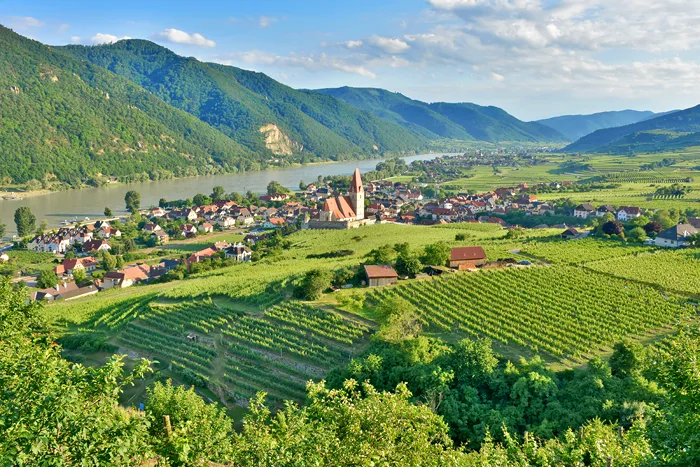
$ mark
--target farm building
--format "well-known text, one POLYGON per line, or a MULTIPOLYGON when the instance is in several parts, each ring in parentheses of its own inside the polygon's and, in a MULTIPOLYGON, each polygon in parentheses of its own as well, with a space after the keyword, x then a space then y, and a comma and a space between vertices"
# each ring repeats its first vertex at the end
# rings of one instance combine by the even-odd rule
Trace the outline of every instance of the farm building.
POLYGON ((580 235, 579 231, 573 227, 568 227, 560 236, 564 239, 574 239, 579 237, 580 235))
POLYGON ((369 287, 373 287, 394 284, 398 282, 398 274, 390 265, 365 265, 364 267, 369 287))
POLYGON ((462 247, 454 248, 451 250, 449 262, 449 267, 456 268, 461 270, 470 268, 472 266, 476 266, 483 265, 486 261, 486 254, 484 250, 481 246, 475 246, 471 247, 462 247))

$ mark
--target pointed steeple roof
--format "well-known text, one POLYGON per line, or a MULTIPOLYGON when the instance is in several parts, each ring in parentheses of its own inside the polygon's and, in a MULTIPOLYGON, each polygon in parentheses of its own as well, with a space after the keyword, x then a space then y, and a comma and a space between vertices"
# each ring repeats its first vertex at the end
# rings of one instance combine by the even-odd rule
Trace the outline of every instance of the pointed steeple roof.
POLYGON ((350 192, 355 193, 359 193, 363 191, 361 175, 360 174, 360 169, 356 168, 352 178, 350 189, 350 192))

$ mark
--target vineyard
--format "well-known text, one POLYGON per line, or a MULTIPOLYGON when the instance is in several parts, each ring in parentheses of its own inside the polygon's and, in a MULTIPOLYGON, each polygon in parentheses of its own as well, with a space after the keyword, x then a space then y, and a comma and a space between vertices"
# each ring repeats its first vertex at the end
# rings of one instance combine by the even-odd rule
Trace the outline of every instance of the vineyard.
POLYGON ((530 348, 536 352, 543 352, 557 358, 567 358, 581 361, 588 352, 605 350, 624 337, 642 335, 653 329, 672 325, 695 311, 693 307, 674 297, 666 297, 652 288, 567 266, 552 267, 512 268, 468 274, 458 274, 429 281, 415 282, 372 292, 368 301, 375 304, 393 295, 404 298, 416 308, 425 325, 439 332, 455 332, 472 337, 485 336, 503 344, 530 348))
POLYGON ((368 336, 369 328, 359 322, 342 317, 334 312, 293 302, 271 307, 261 313, 251 315, 209 300, 191 301, 176 303, 159 303, 134 300, 125 312, 99 321, 106 326, 120 326, 122 316, 129 316, 133 320, 123 325, 117 339, 121 347, 158 360, 161 369, 175 373, 187 383, 199 386, 223 386, 231 398, 243 406, 258 390, 269 392, 271 401, 290 399, 299 400, 304 397, 306 380, 321 379, 327 370, 348 361, 359 350, 358 345, 368 336))
POLYGON ((589 238, 572 241, 563 240, 541 241, 533 241, 525 243, 520 250, 522 254, 532 256, 550 263, 577 265, 609 258, 624 257, 650 251, 650 247, 638 245, 629 245, 616 241, 611 241, 589 238))
POLYGON ((669 290, 683 292, 700 295, 700 252, 691 250, 681 251, 658 251, 651 253, 627 257, 621 257, 604 260, 587 265, 591 269, 621 277, 656 285, 669 290))

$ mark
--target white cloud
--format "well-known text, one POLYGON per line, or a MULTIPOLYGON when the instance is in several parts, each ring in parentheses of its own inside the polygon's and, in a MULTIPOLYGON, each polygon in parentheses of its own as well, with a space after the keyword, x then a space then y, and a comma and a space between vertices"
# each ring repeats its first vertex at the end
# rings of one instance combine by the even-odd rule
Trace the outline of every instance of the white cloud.
POLYGON ((261 28, 265 28, 267 27, 273 23, 278 21, 278 19, 274 17, 262 16, 260 16, 259 21, 258 23, 261 28))
POLYGON ((212 40, 206 38, 198 33, 191 34, 184 31, 173 28, 169 28, 153 36, 154 39, 161 40, 172 43, 193 45, 200 47, 215 47, 216 43, 212 40))
POLYGON ((310 71, 331 70, 358 75, 372 79, 376 79, 376 74, 362 65, 323 53, 316 55, 301 56, 297 55, 282 56, 273 54, 258 50, 250 50, 252 51, 228 54, 222 57, 218 62, 226 65, 241 64, 248 65, 279 66, 293 68, 302 68, 310 71))
POLYGON ((353 49, 362 47, 363 45, 363 41, 359 40, 349 40, 342 43, 343 46, 349 49, 353 49))
POLYGON ((382 36, 374 35, 369 38, 369 42, 383 51, 390 54, 399 54, 407 51, 410 47, 408 43, 401 39, 397 38, 384 37, 382 36))
POLYGON ((70 30, 70 26, 71 25, 63 23, 65 24, 61 24, 58 28, 58 31, 61 32, 66 32, 69 28, 70 30))
POLYGON ((77 44, 81 43, 81 37, 79 36, 71 36, 71 39, 70 39, 72 43, 77 43, 77 44))
POLYGON ((6 21, 9 27, 19 30, 25 30, 39 28, 43 27, 45 23, 33 17, 27 16, 9 16, 6 21))
MULTIPOLYGON (((89 39, 91 43, 96 45, 103 44, 110 44, 121 40, 132 39, 127 36, 119 37, 109 34, 102 33, 98 33, 89 39)), ((78 36, 73 36, 76 37, 78 36)))
POLYGON ((505 77, 503 75, 493 72, 491 72, 490 75, 491 79, 492 79, 499 82, 504 81, 505 77))

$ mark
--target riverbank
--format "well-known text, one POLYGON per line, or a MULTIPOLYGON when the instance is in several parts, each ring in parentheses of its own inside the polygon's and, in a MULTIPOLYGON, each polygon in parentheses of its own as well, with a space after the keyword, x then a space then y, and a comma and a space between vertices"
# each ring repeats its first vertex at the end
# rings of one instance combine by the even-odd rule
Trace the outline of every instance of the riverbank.
MULTIPOLYGON (((124 199, 125 192, 133 190, 141 194, 141 207, 157 206, 161 197, 169 200, 190 198, 199 193, 210 194, 214 186, 223 186, 227 194, 234 191, 244 193, 249 190, 258 193, 264 193, 270 181, 274 181, 291 190, 297 190, 301 179, 309 183, 321 176, 351 175, 355 168, 359 168, 363 173, 375 169, 376 165, 386 158, 352 161, 315 163, 251 172, 203 176, 128 183, 113 183, 100 187, 64 191, 50 192, 45 196, 29 196, 22 200, 10 201, 0 201, 0 221, 7 226, 6 236, 10 238, 17 232, 13 221, 14 212, 18 207, 28 206, 37 219, 37 225, 46 219, 49 228, 60 227, 63 220, 104 217, 104 207, 109 207, 115 215, 126 214, 124 199)), ((407 163, 417 160, 430 160, 446 152, 413 155, 404 157, 407 163)))

